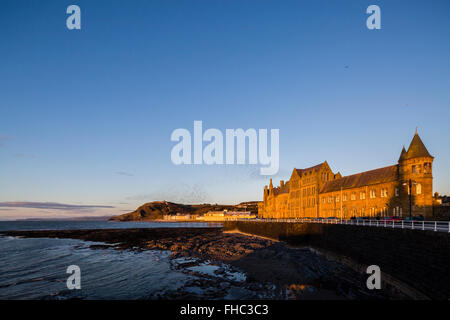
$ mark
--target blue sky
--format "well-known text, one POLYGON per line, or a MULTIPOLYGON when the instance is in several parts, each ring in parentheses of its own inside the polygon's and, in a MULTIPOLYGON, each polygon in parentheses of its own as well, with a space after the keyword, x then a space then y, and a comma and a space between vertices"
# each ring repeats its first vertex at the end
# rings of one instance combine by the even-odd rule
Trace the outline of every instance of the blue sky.
POLYGON ((68 205, 67 209, 52 206, 0 207, 0 218, 41 216, 96 215, 124 213, 147 201, 157 200, 229 203, 261 199, 263 187, 269 178, 258 176, 259 166, 174 166, 170 160, 171 134, 175 128, 193 129, 193 120, 202 120, 204 128, 280 128, 280 172, 273 180, 288 179, 292 169, 311 166, 326 160, 334 170, 346 175, 396 163, 403 145, 408 146, 418 125, 421 138, 434 157, 434 190, 450 194, 450 127, 447 122, 450 117, 450 2, 446 1, 275 1, 193 1, 2 1, 0 5, 0 202, 48 202, 68 205), (66 29, 66 7, 76 3, 82 11, 82 30, 66 29), (365 9, 373 3, 381 7, 381 30, 367 30, 365 9))

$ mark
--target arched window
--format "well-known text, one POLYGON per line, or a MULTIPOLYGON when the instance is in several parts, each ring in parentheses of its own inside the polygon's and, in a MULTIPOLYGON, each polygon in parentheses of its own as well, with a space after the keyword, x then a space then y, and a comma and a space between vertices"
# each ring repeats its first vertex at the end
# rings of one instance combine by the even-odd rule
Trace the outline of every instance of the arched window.
POLYGON ((421 185, 419 182, 416 186, 416 194, 418 194, 418 195, 422 193, 422 192, 421 188, 422 190, 421 185))

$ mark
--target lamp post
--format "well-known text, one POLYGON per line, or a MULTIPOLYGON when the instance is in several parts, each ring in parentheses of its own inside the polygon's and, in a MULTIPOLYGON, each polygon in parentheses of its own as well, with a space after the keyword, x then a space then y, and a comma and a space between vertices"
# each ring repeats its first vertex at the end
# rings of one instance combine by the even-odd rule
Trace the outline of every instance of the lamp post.
MULTIPOLYGON (((412 184, 416 185, 417 183, 411 179, 408 180, 409 192, 409 217, 411 221, 412 219, 412 184)), ((403 185, 407 185, 406 181, 403 185)))

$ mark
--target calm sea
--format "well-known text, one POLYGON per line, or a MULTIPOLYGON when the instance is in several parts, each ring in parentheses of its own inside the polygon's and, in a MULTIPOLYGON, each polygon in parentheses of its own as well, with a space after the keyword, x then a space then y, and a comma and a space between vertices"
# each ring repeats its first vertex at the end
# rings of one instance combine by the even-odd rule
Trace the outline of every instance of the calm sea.
MULTIPOLYGON (((137 252, 128 250, 102 249, 90 249, 89 246, 96 243, 86 241, 67 239, 29 239, 0 236, 0 299, 66 299, 70 298, 93 299, 138 299, 147 297, 151 294, 173 291, 189 280, 189 276, 173 267, 173 263, 169 258, 170 252, 164 251, 149 251, 137 252), (69 275, 65 271, 69 265, 78 265, 81 270, 81 290, 67 290, 66 281, 69 275)), ((86 229, 115 228, 201 227, 210 226, 217 226, 217 224, 193 223, 114 222, 96 221, 8 221, 0 223, 0 230, 86 229)))

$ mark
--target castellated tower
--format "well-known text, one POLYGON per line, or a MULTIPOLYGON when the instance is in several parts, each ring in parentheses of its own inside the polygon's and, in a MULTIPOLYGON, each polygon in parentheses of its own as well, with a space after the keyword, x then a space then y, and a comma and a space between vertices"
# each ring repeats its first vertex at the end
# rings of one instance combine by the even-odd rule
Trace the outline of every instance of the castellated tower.
POLYGON ((432 166, 434 158, 429 153, 419 136, 416 129, 416 132, 407 151, 403 148, 398 162, 399 166, 399 181, 402 186, 403 200, 402 207, 407 208, 409 207, 409 192, 412 192, 412 211, 413 215, 418 214, 422 214, 426 217, 431 217, 433 212, 432 205, 433 183, 432 166), (411 191, 409 187, 411 181, 411 191))

